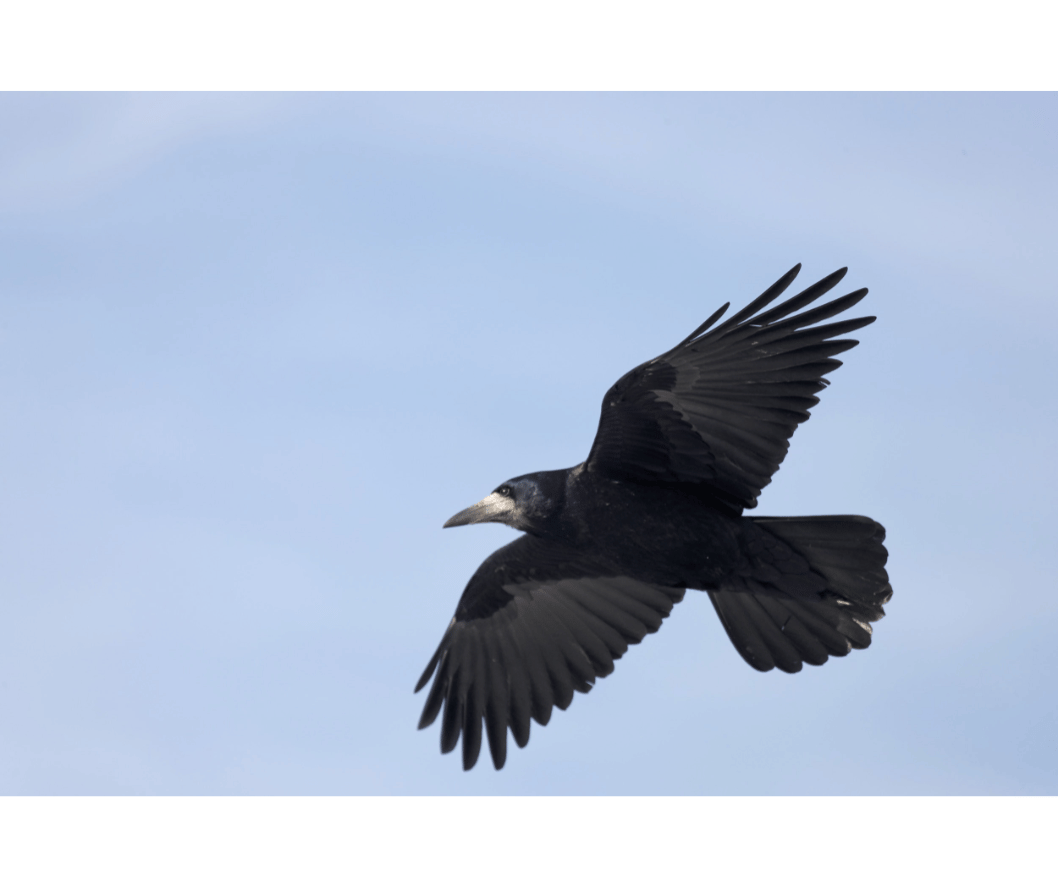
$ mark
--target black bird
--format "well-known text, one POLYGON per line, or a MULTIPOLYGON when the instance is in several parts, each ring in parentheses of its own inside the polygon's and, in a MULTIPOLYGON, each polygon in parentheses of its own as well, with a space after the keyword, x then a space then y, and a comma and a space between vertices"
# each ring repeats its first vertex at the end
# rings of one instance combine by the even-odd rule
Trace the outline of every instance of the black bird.
POLYGON ((607 676, 628 647, 656 630, 689 588, 707 592, 736 650, 755 669, 793 672, 870 645, 872 628, 892 594, 885 567, 884 527, 863 516, 744 517, 786 456, 790 438, 828 382, 822 378, 842 364, 833 357, 859 342, 835 338, 873 323, 873 316, 816 325, 856 305, 867 293, 866 288, 801 312, 845 277, 845 267, 767 311, 801 270, 798 264, 753 302, 713 329, 729 302, 673 349, 625 374, 605 395, 597 434, 586 461, 573 468, 522 475, 500 485, 485 499, 447 520, 445 528, 496 520, 525 533, 487 558, 469 581, 439 646, 414 689, 421 690, 436 672, 418 727, 431 725, 442 710, 441 751, 452 752, 462 734, 463 769, 474 767, 480 752, 483 719, 495 768, 505 765, 507 728, 521 748, 529 741, 530 718, 546 726, 554 705, 566 710, 575 690, 588 693, 597 677, 607 676))

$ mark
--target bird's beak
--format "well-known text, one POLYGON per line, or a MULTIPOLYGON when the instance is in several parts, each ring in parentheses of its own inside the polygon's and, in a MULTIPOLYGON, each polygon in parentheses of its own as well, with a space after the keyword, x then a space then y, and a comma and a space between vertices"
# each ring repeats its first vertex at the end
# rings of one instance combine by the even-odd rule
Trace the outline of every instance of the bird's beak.
POLYGON ((443 527, 446 528, 492 521, 504 522, 506 516, 512 512, 514 504, 511 499, 498 493, 492 493, 481 501, 459 512, 444 523, 443 527))

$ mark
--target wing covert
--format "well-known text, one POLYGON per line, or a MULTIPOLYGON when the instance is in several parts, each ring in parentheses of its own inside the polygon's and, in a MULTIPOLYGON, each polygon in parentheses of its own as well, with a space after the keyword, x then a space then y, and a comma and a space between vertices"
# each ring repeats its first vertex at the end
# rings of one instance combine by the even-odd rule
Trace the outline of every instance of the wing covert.
POLYGON ((495 769, 505 765, 507 728, 521 748, 529 741, 530 719, 546 726, 555 707, 565 710, 576 692, 588 693, 597 678, 607 676, 629 645, 656 631, 685 591, 634 580, 564 544, 525 535, 492 553, 471 578, 438 648, 416 686, 417 693, 433 678, 419 724, 421 730, 442 716, 441 749, 445 754, 453 750, 462 734, 463 769, 474 767, 481 749, 483 723, 495 769))
POLYGON ((815 395, 829 383, 823 377, 842 364, 834 356, 859 344, 856 340, 835 338, 872 323, 874 316, 818 324, 856 305, 867 292, 866 288, 796 314, 835 286, 847 272, 843 268, 769 310, 763 310, 785 291, 801 268, 797 265, 745 308, 712 329, 729 305, 722 307, 678 346, 625 374, 603 398, 599 428, 585 467, 615 478, 642 482, 690 485, 736 511, 757 506, 757 496, 784 460, 793 433, 819 399, 815 395))

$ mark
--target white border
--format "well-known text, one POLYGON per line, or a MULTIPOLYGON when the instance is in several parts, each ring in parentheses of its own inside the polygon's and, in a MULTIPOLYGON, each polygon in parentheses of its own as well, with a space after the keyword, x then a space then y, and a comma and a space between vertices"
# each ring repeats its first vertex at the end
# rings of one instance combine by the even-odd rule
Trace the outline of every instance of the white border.
POLYGON ((278 3, 220 0, 144 4, 127 0, 40 0, 8 6, 0 39, 0 86, 9 89, 328 89, 389 90, 540 89, 1046 89, 1058 86, 1049 21, 1043 4, 1015 0, 1000 6, 943 0, 897 0, 884 4, 821 2, 629 2, 593 0, 538 0, 532 4, 455 0, 443 3, 414 0, 278 3))
POLYGON ((625 798, 54 798, 0 799, 1 877, 9 884, 310 884, 501 883, 505 885, 576 884, 789 884, 852 883, 862 885, 987 883, 998 884, 1052 883, 1055 869, 1051 847, 1058 822, 1058 800, 1050 798, 625 798))

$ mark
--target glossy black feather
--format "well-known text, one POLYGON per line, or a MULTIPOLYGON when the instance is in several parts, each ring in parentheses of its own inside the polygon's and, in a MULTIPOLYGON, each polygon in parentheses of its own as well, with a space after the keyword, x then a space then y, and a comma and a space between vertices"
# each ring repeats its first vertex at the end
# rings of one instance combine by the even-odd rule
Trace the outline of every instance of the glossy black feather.
POLYGON ((777 298, 796 274, 796 267, 748 306, 718 326, 691 337, 672 350, 624 375, 605 395, 597 434, 586 463, 588 468, 619 479, 650 483, 685 484, 734 508, 751 508, 787 454, 790 437, 818 400, 813 396, 826 385, 824 377, 842 364, 832 356, 855 346, 856 342, 832 339, 873 322, 870 316, 822 326, 811 326, 855 305, 867 292, 863 289, 800 314, 795 313, 831 290, 845 274, 844 268, 766 312, 756 313, 777 298), (747 421, 746 408, 756 409, 756 421, 747 421))
POLYGON ((727 303, 673 349, 623 375, 604 396, 598 431, 587 460, 575 468, 514 477, 480 503, 456 515, 445 526, 499 519, 526 533, 488 557, 471 578, 438 647, 415 687, 418 692, 432 681, 418 726, 424 729, 441 716, 440 749, 449 753, 462 741, 462 764, 468 770, 478 761, 484 735, 496 770, 506 765, 508 730, 520 748, 529 742, 532 721, 547 726, 555 708, 564 709, 611 672, 627 649, 658 629, 688 588, 706 590, 735 648, 754 669, 794 672, 868 646, 892 592, 886 570, 885 529, 869 518, 849 515, 789 518, 743 517, 784 459, 797 426, 808 419, 829 374, 857 341, 840 338, 873 322, 873 317, 834 319, 864 298, 865 289, 811 307, 846 275, 844 268, 779 303, 801 266, 796 266, 756 299, 724 320, 727 303))
POLYGON ((509 724, 516 742, 523 746, 529 739, 529 714, 543 726, 548 723, 553 708, 566 709, 577 692, 587 693, 596 679, 608 675, 628 646, 656 629, 683 595, 683 589, 657 587, 618 575, 562 544, 524 535, 489 557, 469 583, 463 598, 475 600, 490 592, 505 603, 484 617, 455 623, 446 634, 419 684, 424 686, 441 661, 420 725, 430 725, 443 698, 442 752, 453 751, 462 728, 464 767, 474 766, 480 748, 482 716, 486 719, 486 733, 497 770, 506 758, 506 729, 509 724), (510 691, 471 691, 499 680, 509 681, 510 691), (461 663, 455 681, 443 666, 449 661, 461 663))

